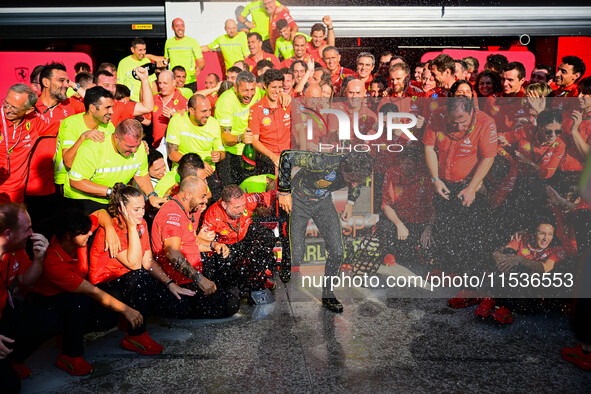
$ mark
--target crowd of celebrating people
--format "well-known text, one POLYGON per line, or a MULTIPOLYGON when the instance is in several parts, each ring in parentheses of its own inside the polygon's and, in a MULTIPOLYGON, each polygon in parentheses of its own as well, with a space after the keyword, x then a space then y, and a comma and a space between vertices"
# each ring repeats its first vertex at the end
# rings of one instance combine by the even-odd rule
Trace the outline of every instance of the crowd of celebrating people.
MULTIPOLYGON (((339 274, 344 255, 341 221, 349 221, 362 186, 371 178, 374 212, 380 215, 376 231, 383 257, 392 254, 398 263, 430 274, 476 272, 572 272, 591 240, 591 207, 585 201, 578 185, 591 144, 591 77, 584 78, 585 64, 576 55, 563 57, 556 71, 539 63, 527 77, 524 65, 493 54, 481 68, 476 58, 455 59, 442 53, 427 63, 411 65, 393 52, 357 54, 354 70, 342 66, 332 20, 327 15, 306 34, 300 32, 287 7, 271 0, 258 0, 246 7, 237 22, 230 19, 225 22, 225 34, 206 46, 185 35, 185 21, 176 17, 163 56, 148 54, 143 39, 131 41, 131 54, 117 65, 102 62, 92 75, 90 65, 77 63, 75 80, 70 82, 65 66, 58 62, 38 66, 31 75, 31 84, 14 84, 5 95, 2 110, 0 185, 0 379, 9 391, 19 391, 19 379, 31 373, 21 362, 42 342, 61 333, 61 351, 55 365, 74 375, 86 375, 94 369, 84 358, 84 333, 119 326, 126 332, 120 346, 144 355, 160 354, 164 348, 149 336, 146 318, 151 315, 181 318, 224 318, 238 312, 242 298, 257 303, 274 287, 272 277, 277 271, 284 283, 290 280, 291 264, 302 264, 307 221, 312 217, 328 244, 327 277, 339 274), (414 114, 415 123, 375 139, 382 144, 397 143, 402 152, 376 151, 353 152, 357 136, 346 144, 339 140, 337 119, 321 112, 331 106, 362 114, 364 134, 370 135, 387 128, 391 113, 414 114), (202 52, 221 50, 225 75, 207 74, 204 90, 197 91, 196 77, 205 66, 202 52), (330 193, 348 186, 347 204, 339 219, 330 193), (283 257, 278 267, 273 250, 278 242, 283 246, 283 257), (306 125, 311 124, 315 136, 306 139, 306 125), (322 151, 323 145, 339 147, 334 151, 322 151), (292 168, 302 168, 292 180, 292 168)), ((531 312, 544 303, 540 299, 493 299, 483 291, 463 290, 448 305, 456 309, 478 304, 475 315, 510 324, 514 312, 531 312)), ((591 370, 591 338, 580 334, 583 345, 563 350, 563 358, 591 370)), ((331 289, 323 289, 322 304, 333 313, 344 310, 331 289)))

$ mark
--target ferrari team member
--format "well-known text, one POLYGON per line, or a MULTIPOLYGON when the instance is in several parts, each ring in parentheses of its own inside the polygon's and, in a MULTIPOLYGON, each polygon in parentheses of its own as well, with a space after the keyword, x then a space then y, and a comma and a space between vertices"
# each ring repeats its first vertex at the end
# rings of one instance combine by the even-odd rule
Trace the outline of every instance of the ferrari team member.
MULTIPOLYGON (((141 81, 134 78, 132 74, 133 70, 141 66, 151 63, 150 59, 146 58, 146 44, 144 40, 140 38, 134 38, 131 43, 131 47, 130 49, 132 54, 122 59, 119 63, 117 69, 117 83, 127 86, 130 90, 130 97, 132 101, 139 102, 141 87, 141 81)), ((154 94, 158 91, 155 84, 157 75, 153 74, 148 77, 149 84, 154 94)))
POLYGON ((195 153, 199 155, 204 163, 207 181, 215 202, 220 196, 221 190, 219 178, 216 169, 216 164, 222 162, 226 156, 225 148, 222 142, 220 124, 217 119, 211 116, 211 107, 209 102, 203 95, 195 94, 189 101, 189 109, 187 113, 177 115, 172 118, 168 128, 167 141, 169 156, 175 167, 186 153, 195 153))
POLYGON ((171 278, 170 282, 195 292, 194 296, 169 301, 163 308, 167 315, 183 318, 221 318, 231 316, 237 312, 240 305, 238 297, 218 286, 214 278, 208 277, 209 264, 214 258, 206 258, 204 262, 201 257, 201 252, 212 252, 227 257, 229 252, 227 246, 214 240, 211 231, 201 231, 197 234, 199 218, 207 202, 207 186, 205 181, 195 176, 189 176, 182 180, 177 194, 170 199, 159 211, 155 217, 151 232, 152 246, 157 260, 166 274, 171 278))
POLYGON ((104 142, 84 141, 79 148, 64 185, 64 196, 74 201, 80 209, 88 213, 101 209, 106 208, 113 191, 112 187, 118 182, 126 184, 133 178, 144 193, 153 207, 158 208, 164 203, 166 199, 159 198, 154 191, 148 174, 147 155, 141 140, 143 130, 141 125, 136 119, 128 119, 120 123, 113 134, 104 137, 104 142))
POLYGON ((474 108, 473 100, 462 96, 448 100, 446 110, 433 115, 427 125, 423 138, 426 162, 435 190, 434 204, 438 219, 434 229, 434 238, 438 240, 443 264, 457 264, 459 269, 476 268, 476 266, 468 267, 461 265, 470 264, 482 256, 481 262, 485 260, 486 251, 474 245, 482 245, 484 227, 480 210, 481 203, 476 194, 492 165, 497 152, 497 131, 493 120, 486 114, 474 108))
POLYGON ((284 108, 279 103, 280 94, 283 88, 284 75, 278 70, 271 69, 266 72, 263 77, 263 81, 266 89, 266 95, 250 108, 249 127, 253 135, 253 146, 258 153, 256 163, 256 172, 259 174, 277 174, 277 169, 281 152, 290 148, 291 144, 291 111, 290 107, 284 108))
MULTIPOLYGON (((259 33, 264 41, 269 39, 269 33, 270 15, 266 11, 264 0, 256 0, 251 2, 246 6, 238 17, 238 22, 242 23, 249 29, 251 33, 259 33), (250 15, 252 20, 247 22, 246 18, 250 15)), ((282 6, 277 0, 274 4, 278 7, 282 6)))
MULTIPOLYGON (((35 143, 29 164, 29 172, 25 194, 25 200, 29 214, 35 226, 42 220, 46 212, 47 206, 58 207, 60 199, 55 193, 56 189, 53 180, 53 159, 56 149, 57 137, 40 137, 35 143)), ((64 65, 60 63, 52 63, 44 66, 39 76, 42 88, 41 94, 36 106, 37 112, 48 118, 53 122, 59 122, 75 114, 74 108, 67 104, 66 92, 70 82, 64 65)))
POLYGON ((584 62, 579 58, 575 56, 567 56, 562 58, 561 63, 558 67, 555 76, 555 82, 558 87, 554 92, 553 97, 577 97, 579 92, 577 88, 577 82, 582 78, 585 73, 586 67, 584 62))
MULTIPOLYGON (((137 103, 129 101, 114 100, 113 111, 111 121, 115 127, 123 120, 145 115, 152 112, 154 108, 154 103, 152 90, 148 78, 148 72, 142 67, 135 68, 136 74, 140 78, 141 84, 140 101, 137 103)), ((116 79, 113 74, 105 70, 96 72, 94 78, 95 84, 104 88, 110 92, 114 97, 116 89, 116 79)))
POLYGON ((175 81, 175 86, 187 100, 193 95, 193 91, 191 89, 184 87, 186 79, 186 71, 183 66, 178 65, 170 70, 174 73, 175 81))
POLYGON ((441 54, 429 62, 429 68, 437 84, 438 92, 439 95, 447 96, 447 92, 456 80, 454 75, 455 71, 455 60, 450 56, 445 54, 441 54))
POLYGON ((264 207, 268 208, 273 204, 275 197, 275 191, 260 193, 245 193, 238 185, 229 185, 223 189, 221 199, 208 208, 203 221, 203 227, 208 229, 214 233, 216 241, 227 245, 229 249, 229 256, 221 262, 212 266, 216 268, 210 276, 222 278, 226 287, 238 286, 240 290, 254 292, 263 290, 267 281, 269 273, 275 262, 273 251, 275 243, 275 237, 272 231, 261 224, 253 223, 252 219, 253 211, 258 207, 264 207))
POLYGON ((578 82, 579 95, 578 100, 579 108, 574 110, 570 114, 570 119, 566 119, 563 129, 564 134, 561 137, 566 144, 565 158, 560 164, 560 171, 568 174, 572 174, 583 170, 584 161, 590 150, 591 138, 591 77, 587 77, 578 82))
POLYGON ((77 114, 64 120, 60 126, 58 136, 54 160, 54 181, 58 188, 61 195, 63 195, 63 188, 67 178, 67 174, 81 145, 85 140, 90 139, 96 142, 102 142, 107 136, 115 132, 115 128, 111 122, 111 118, 113 111, 113 97, 111 93, 102 87, 95 87, 88 90, 85 95, 85 104, 86 112, 81 114, 77 114))
POLYGON ((263 0, 263 4, 266 12, 269 17, 269 38, 272 52, 275 52, 276 46, 276 40, 280 37, 280 33, 277 24, 279 20, 284 20, 287 22, 290 34, 290 39, 294 38, 298 31, 298 26, 286 7, 282 6, 277 6, 276 1, 272 0, 263 0))
POLYGON ((154 95, 154 111, 152 112, 153 126, 153 136, 154 140, 152 145, 160 150, 163 154, 167 153, 165 136, 167 128, 172 117, 177 113, 182 113, 187 110, 187 105, 188 101, 175 86, 174 73, 168 70, 163 70, 158 77, 159 94, 154 95))
POLYGON ((223 93, 219 98, 216 107, 215 118, 219 121, 221 129, 221 136, 226 152, 226 157, 217 167, 218 172, 222 186, 226 186, 230 184, 240 184, 246 177, 242 168, 242 152, 245 144, 253 143, 252 133, 248 132, 248 124, 249 110, 255 103, 261 99, 264 92, 256 87, 256 78, 250 71, 242 71, 238 75, 235 87, 223 93))
POLYGON ((491 116, 495 122, 499 133, 505 133, 512 130, 517 119, 524 116, 526 99, 525 90, 523 86, 525 82, 525 68, 521 62, 509 62, 504 67, 501 75, 502 87, 503 91, 500 97, 488 99, 485 106, 485 112, 491 116))
POLYGON ((40 114, 35 112, 35 105, 38 100, 37 96, 31 88, 24 84, 15 84, 9 88, 1 110, 2 123, 0 127, 0 179, 0 203, 7 202, 16 202, 21 204, 24 200, 27 178, 29 171, 29 163, 34 145, 39 137, 56 137, 59 127, 59 122, 54 122, 40 114))
MULTIPOLYGON (((339 274, 344 255, 344 249, 342 236, 341 219, 346 222, 352 217, 353 206, 360 194, 360 186, 372 173, 372 159, 369 153, 352 152, 347 154, 294 151, 282 152, 280 159, 278 186, 279 206, 290 214, 290 233, 292 260, 298 265, 303 262, 305 249, 305 234, 308 221, 311 217, 325 241, 327 256, 322 297, 322 305, 334 313, 341 313, 344 308, 335 296, 331 283, 331 278, 339 274), (339 216, 332 200, 332 192, 343 188, 348 187, 347 203, 343 212, 339 216), (300 167, 300 171, 291 179, 293 167, 300 167)), ((281 280, 286 282, 290 280, 291 268, 282 265, 280 271, 281 280)))
POLYGON ((340 91, 342 84, 343 79, 350 75, 354 75, 356 73, 352 70, 344 67, 342 67, 340 63, 341 57, 339 50, 333 46, 327 46, 322 52, 324 63, 326 64, 326 68, 330 71, 332 83, 336 91, 340 91))
POLYGON ((329 15, 323 17, 322 22, 324 23, 317 23, 312 26, 310 34, 311 39, 307 44, 306 49, 312 60, 321 63, 324 67, 323 60, 323 53, 325 48, 329 46, 335 46, 335 36, 333 23, 329 15))
POLYGON ((253 74, 257 74, 257 63, 262 60, 268 60, 272 62, 274 68, 280 68, 280 63, 277 57, 271 53, 268 53, 263 50, 263 41, 261 35, 257 33, 250 33, 247 35, 248 39, 248 45, 250 53, 244 60, 250 68, 253 74))
POLYGON ((227 34, 220 36, 208 45, 201 46, 201 52, 207 52, 213 50, 219 49, 222 53, 226 70, 233 66, 237 61, 244 60, 250 53, 248 47, 247 34, 241 31, 239 33, 237 23, 232 18, 225 21, 224 29, 227 34))
POLYGON ((294 62, 299 60, 304 62, 305 65, 311 58, 306 49, 307 47, 307 38, 302 34, 298 34, 292 39, 293 49, 293 57, 287 58, 281 63, 281 67, 285 67, 290 68, 294 62))
POLYGON ((367 94, 369 94, 370 89, 373 78, 372 73, 375 67, 375 56, 368 52, 362 52, 358 54, 356 62, 357 70, 353 77, 361 81, 365 84, 367 94))
POLYGON ((172 26, 175 36, 170 38, 165 42, 164 55, 169 61, 170 67, 173 68, 178 65, 184 66, 187 74, 185 87, 189 88, 194 92, 197 90, 196 77, 205 66, 205 64, 199 43, 195 39, 185 36, 185 24, 182 18, 175 18, 172 23, 172 26), (199 70, 198 72, 195 66, 196 62, 199 70))

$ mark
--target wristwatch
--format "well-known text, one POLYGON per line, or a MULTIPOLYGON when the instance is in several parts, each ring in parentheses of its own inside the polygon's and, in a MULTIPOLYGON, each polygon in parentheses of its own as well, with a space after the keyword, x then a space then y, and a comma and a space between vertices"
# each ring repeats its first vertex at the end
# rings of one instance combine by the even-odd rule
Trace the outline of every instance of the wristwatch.
POLYGON ((439 180, 441 179, 437 176, 438 177, 432 177, 431 179, 432 183, 434 183, 439 180))
POLYGON ((111 197, 113 189, 110 187, 109 187, 106 192, 106 197, 109 198, 111 197))
POLYGON ((158 195, 155 191, 151 191, 153 192, 150 192, 147 196, 148 199, 153 196, 156 197, 158 197, 158 195))

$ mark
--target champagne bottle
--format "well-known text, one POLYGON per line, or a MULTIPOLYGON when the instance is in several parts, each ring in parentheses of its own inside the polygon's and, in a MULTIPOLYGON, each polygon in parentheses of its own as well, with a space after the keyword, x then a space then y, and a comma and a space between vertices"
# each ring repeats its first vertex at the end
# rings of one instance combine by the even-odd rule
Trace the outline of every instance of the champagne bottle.
POLYGON ((245 144, 242 155, 243 163, 242 161, 242 166, 244 171, 252 171, 255 169, 256 161, 255 154, 256 156, 255 150, 252 144, 245 144))
MULTIPOLYGON (((147 71, 148 75, 150 75, 154 74, 157 68, 157 64, 155 62, 153 63, 147 63, 141 66, 139 66, 143 68, 147 71)), ((137 76, 135 69, 133 69, 132 72, 132 77, 137 80, 141 79, 137 76)))

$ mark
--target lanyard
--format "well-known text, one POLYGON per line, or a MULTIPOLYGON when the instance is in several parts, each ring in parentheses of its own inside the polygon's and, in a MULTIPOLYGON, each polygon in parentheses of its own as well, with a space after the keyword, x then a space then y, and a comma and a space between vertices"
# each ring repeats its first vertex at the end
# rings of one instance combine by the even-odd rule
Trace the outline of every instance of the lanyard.
POLYGON ((557 146, 557 142, 556 142, 552 144, 551 144, 545 152, 536 160, 535 155, 535 149, 532 142, 531 150, 532 154, 532 159, 535 164, 538 164, 549 151, 551 149, 556 146, 557 146))
POLYGON ((193 215, 189 216, 185 209, 182 205, 177 199, 173 198, 171 200, 178 204, 179 208, 180 207, 187 217, 188 220, 190 221, 189 228, 190 231, 193 231, 192 224, 193 223, 195 222, 194 216, 193 215))

